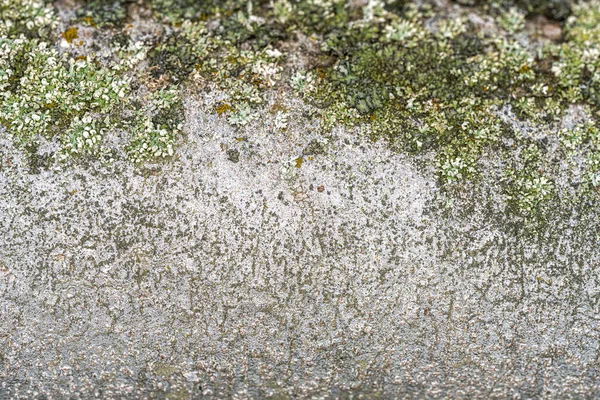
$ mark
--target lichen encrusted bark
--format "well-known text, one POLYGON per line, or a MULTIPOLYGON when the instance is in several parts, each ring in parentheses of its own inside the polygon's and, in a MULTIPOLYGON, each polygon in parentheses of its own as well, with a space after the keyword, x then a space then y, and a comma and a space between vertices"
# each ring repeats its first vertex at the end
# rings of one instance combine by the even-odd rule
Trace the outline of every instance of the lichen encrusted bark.
POLYGON ((600 389, 600 220, 598 216, 598 2, 499 0, 372 1, 368 0, 239 1, 149 0, 0 0, 0 398, 501 398, 593 398, 600 389))

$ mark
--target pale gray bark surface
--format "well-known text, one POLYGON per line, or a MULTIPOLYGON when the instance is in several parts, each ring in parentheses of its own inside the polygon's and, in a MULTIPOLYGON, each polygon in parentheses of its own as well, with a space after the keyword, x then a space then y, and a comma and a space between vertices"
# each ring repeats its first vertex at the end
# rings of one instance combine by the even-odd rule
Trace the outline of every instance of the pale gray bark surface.
POLYGON ((459 216, 446 215, 434 206, 439 195, 433 176, 408 157, 391 152, 383 142, 373 143, 341 129, 335 131, 322 154, 296 168, 295 160, 316 136, 308 125, 285 138, 251 127, 244 131, 245 140, 218 116, 204 114, 191 97, 186 100, 187 116, 186 134, 173 161, 137 167, 125 160, 109 165, 82 162, 33 168, 4 132, 1 140, 0 203, 0 398, 254 398, 441 397, 590 398, 598 395, 598 343, 599 256, 594 228, 576 209, 570 217, 556 217, 546 228, 529 236, 489 217, 488 206, 479 203, 459 216), (231 161, 231 150, 238 150, 238 162, 231 161))

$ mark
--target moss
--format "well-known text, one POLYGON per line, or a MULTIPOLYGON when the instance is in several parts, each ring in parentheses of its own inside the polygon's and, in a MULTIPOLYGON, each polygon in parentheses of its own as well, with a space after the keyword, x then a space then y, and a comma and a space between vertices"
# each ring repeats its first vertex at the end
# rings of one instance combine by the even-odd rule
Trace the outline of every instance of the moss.
POLYGON ((160 43, 151 50, 149 54, 149 58, 151 65, 152 75, 157 78, 163 75, 168 76, 175 82, 179 82, 187 78, 199 61, 200 55, 195 46, 184 34, 175 33, 167 37, 165 41, 160 43))
POLYGON ((77 15, 81 21, 88 25, 96 27, 113 27, 121 25, 124 23, 127 17, 127 3, 132 2, 127 0, 87 0, 82 8, 77 11, 77 15))
POLYGON ((570 102, 587 101, 596 107, 600 107, 600 79, 597 73, 600 67, 600 18, 600 4, 597 2, 582 3, 574 7, 573 16, 568 20, 565 28, 567 41, 557 46, 549 47, 546 52, 555 59, 551 69, 558 79, 557 83, 564 99, 570 102))
POLYGON ((326 72, 315 87, 320 88, 309 95, 319 104, 337 114, 335 121, 343 121, 355 124, 364 123, 370 124, 372 136, 387 138, 403 145, 408 151, 421 151, 431 149, 439 151, 438 161, 444 179, 454 180, 464 176, 471 176, 475 171, 475 165, 483 147, 498 136, 498 121, 491 109, 495 100, 491 94, 465 82, 464 76, 475 74, 476 64, 468 62, 472 49, 466 54, 454 51, 465 47, 462 41, 472 41, 471 37, 462 34, 447 42, 425 40, 417 45, 398 45, 387 43, 360 49, 341 60, 337 65, 326 72), (440 57, 446 51, 447 57, 440 57))

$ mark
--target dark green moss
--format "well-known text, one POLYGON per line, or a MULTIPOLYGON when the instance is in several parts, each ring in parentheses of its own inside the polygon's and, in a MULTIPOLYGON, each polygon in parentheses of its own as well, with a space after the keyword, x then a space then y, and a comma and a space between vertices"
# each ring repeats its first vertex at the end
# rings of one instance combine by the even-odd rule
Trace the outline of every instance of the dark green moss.
MULTIPOLYGON (((151 0, 150 3, 152 8, 158 16, 168 21, 177 23, 184 20, 193 21, 204 20, 216 14, 232 15, 233 13, 247 9, 248 2, 244 0, 157 0, 151 0)), ((262 2, 255 2, 257 6, 264 5, 269 3, 263 0, 262 2)))
POLYGON ((312 140, 305 148, 302 153, 304 156, 308 156, 321 155, 325 154, 325 145, 320 142, 316 140, 312 140))
POLYGON ((513 7, 518 7, 525 11, 529 16, 538 15, 542 15, 554 20, 563 21, 571 14, 573 1, 569 0, 454 0, 460 4, 474 6, 482 6, 491 11, 506 9, 513 7))
POLYGON ((170 77, 172 81, 179 82, 184 81, 200 60, 200 56, 196 51, 193 43, 183 35, 175 33, 168 36, 165 40, 154 47, 149 53, 149 58, 151 65, 150 71, 153 77, 158 78, 162 76, 170 77))
POLYGON ((372 46, 358 50, 338 63, 335 68, 331 68, 324 74, 326 83, 315 95, 318 104, 324 107, 336 102, 357 110, 361 116, 358 120, 371 123, 374 136, 392 139, 402 137, 409 149, 445 149, 445 157, 464 152, 478 141, 469 133, 465 133, 461 128, 464 123, 476 122, 495 123, 494 118, 486 112, 480 110, 494 95, 465 84, 463 76, 471 73, 476 66, 465 61, 476 52, 477 46, 462 45, 463 41, 472 42, 473 38, 460 36, 452 42, 452 47, 469 49, 464 53, 458 52, 444 59, 437 57, 441 51, 440 44, 433 41, 422 43, 413 47, 402 47, 390 44, 372 46), (418 130, 417 119, 445 125, 433 130, 418 130), (467 107, 461 106, 460 101, 466 98, 472 99, 474 103, 467 107), (468 146, 458 145, 465 140, 468 146), (412 107, 417 100, 419 107, 412 107))
POLYGON ((122 25, 125 21, 127 17, 127 4, 133 2, 130 0, 86 0, 84 7, 77 11, 77 15, 81 20, 89 25, 101 27, 112 27, 122 25))

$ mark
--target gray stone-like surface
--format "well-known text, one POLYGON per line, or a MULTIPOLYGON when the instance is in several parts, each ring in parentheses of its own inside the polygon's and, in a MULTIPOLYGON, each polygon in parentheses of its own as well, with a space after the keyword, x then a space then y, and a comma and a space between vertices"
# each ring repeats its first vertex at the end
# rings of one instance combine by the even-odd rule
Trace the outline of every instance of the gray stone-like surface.
POLYGON ((577 212, 528 237, 492 221, 482 203, 458 217, 447 214, 432 206, 441 195, 433 177, 410 158, 391 152, 385 143, 374 143, 340 129, 326 139, 317 134, 317 127, 295 126, 293 117, 285 135, 258 125, 239 133, 217 116, 203 114, 195 99, 187 99, 187 132, 174 161, 137 167, 126 161, 31 168, 23 152, 2 133, 0 183, 0 398, 128 398, 296 398, 399 397, 594 398, 599 391, 599 256, 597 235, 577 212), (326 154, 305 155, 298 169, 297 158, 316 140, 326 154))

